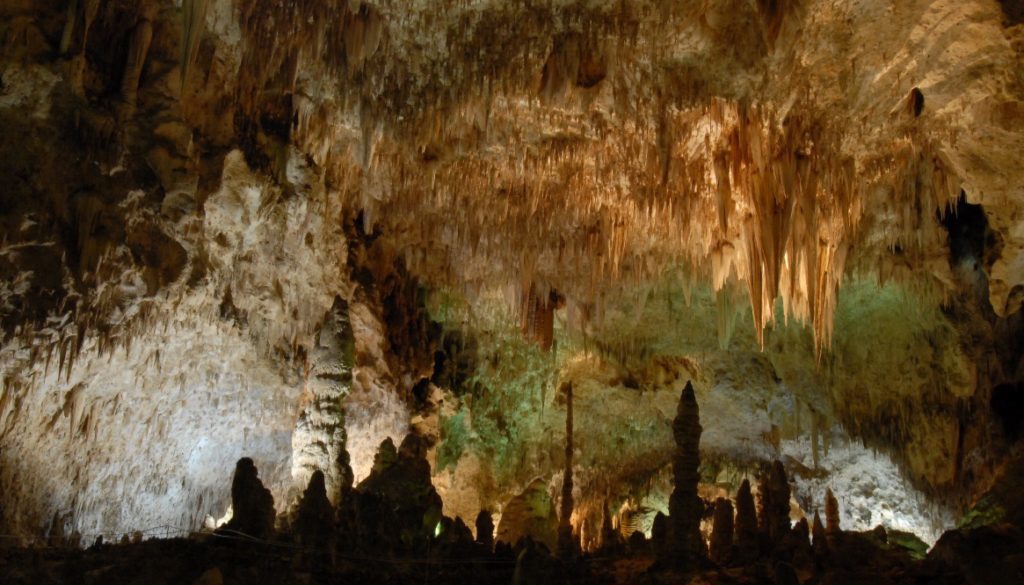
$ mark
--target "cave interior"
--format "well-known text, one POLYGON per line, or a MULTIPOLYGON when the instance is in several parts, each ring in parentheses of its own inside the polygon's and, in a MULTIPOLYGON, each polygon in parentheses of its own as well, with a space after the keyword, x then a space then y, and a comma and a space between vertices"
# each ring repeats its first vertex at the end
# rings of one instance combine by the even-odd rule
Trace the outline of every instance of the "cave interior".
POLYGON ((1024 574, 1024 1, 998 0, 4 0, 0 13, 0 582, 14 584, 448 583, 747 584, 1022 584, 1024 574))

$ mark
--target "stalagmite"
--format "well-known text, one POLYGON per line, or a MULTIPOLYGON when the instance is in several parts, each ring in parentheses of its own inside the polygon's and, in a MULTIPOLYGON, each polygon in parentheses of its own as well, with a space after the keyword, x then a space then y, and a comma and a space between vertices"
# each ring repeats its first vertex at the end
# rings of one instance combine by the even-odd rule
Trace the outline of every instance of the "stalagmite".
POLYGON ((739 558, 747 563, 758 555, 758 520, 754 498, 752 494, 749 480, 744 479, 737 493, 736 498, 735 537, 739 558))
POLYGON ((320 549, 325 549, 329 547, 334 533, 334 510, 327 496, 324 474, 318 470, 312 474, 308 485, 299 503, 293 526, 293 530, 298 541, 305 546, 320 549))
POLYGON ((558 555, 563 558, 572 558, 578 554, 578 545, 573 533, 571 518, 573 510, 573 457, 574 453, 573 442, 573 387, 571 382, 565 386, 566 405, 566 413, 565 466, 561 491, 561 497, 559 506, 558 545, 558 555))
POLYGON ((673 434, 677 445, 673 460, 673 491, 670 498, 669 506, 670 533, 669 562, 683 567, 692 568, 697 560, 704 555, 704 542, 699 530, 704 505, 698 494, 700 456, 699 451, 701 428, 698 408, 692 384, 689 380, 681 394, 676 416, 673 422, 673 434))
POLYGON ((237 463, 232 483, 231 494, 233 514, 232 519, 221 528, 228 533, 236 532, 259 539, 267 539, 273 534, 275 517, 274 501, 273 497, 260 480, 256 466, 251 458, 242 458, 237 463))
POLYGON ((656 513, 652 526, 651 538, 655 554, 660 558, 666 558, 669 553, 669 532, 670 530, 668 517, 660 511, 656 513))
POLYGON ((491 513, 486 510, 481 510, 478 515, 475 522, 476 534, 476 541, 482 548, 488 552, 492 551, 494 547, 494 531, 495 527, 491 513))
POLYGON ((732 553, 733 535, 735 529, 732 502, 726 498, 718 498, 715 503, 712 532, 709 550, 710 559, 719 564, 724 564, 729 561, 732 553))
POLYGON ((827 551, 828 545, 826 538, 826 530, 821 521, 820 516, 815 510, 812 527, 812 545, 815 555, 820 556, 824 555, 827 551))
POLYGON ((600 547, 606 551, 614 551, 618 549, 622 543, 620 532, 613 526, 612 517, 610 510, 608 501, 604 501, 602 512, 601 541, 600 547))
POLYGON ((840 532, 840 515, 838 502, 831 489, 827 487, 825 495, 825 515, 826 519, 825 524, 827 534, 834 534, 840 532))
POLYGON ((779 545, 791 529, 790 514, 790 488, 784 467, 780 461, 774 460, 768 476, 767 482, 762 484, 765 488, 761 493, 763 527, 770 541, 775 545, 779 545))

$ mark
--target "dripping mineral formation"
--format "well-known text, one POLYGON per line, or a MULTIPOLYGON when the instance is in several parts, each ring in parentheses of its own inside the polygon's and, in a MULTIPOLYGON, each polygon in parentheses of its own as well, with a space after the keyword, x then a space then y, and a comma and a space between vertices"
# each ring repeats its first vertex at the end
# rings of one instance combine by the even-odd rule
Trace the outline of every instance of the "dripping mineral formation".
POLYGON ((1024 583, 1024 140, 1024 8, 1015 0, 710 0, 284 0, 14 0, 0 7, 0 583, 562 583, 1024 583))

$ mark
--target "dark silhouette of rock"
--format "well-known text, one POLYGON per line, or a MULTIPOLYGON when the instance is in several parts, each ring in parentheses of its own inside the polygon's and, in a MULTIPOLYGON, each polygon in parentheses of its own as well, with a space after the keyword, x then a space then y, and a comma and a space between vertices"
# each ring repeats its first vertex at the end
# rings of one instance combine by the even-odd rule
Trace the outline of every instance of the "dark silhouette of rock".
POLYGON ((222 527, 221 532, 238 532, 259 539, 268 539, 273 535, 275 516, 273 495, 264 487, 258 476, 258 471, 252 459, 247 457, 239 460, 236 467, 232 483, 232 519, 222 527))
POLYGON ((655 516, 652 526, 652 544, 656 555, 660 558, 665 557, 668 553, 668 545, 669 533, 668 517, 659 511, 655 516))
POLYGON ((516 564, 512 581, 512 585, 546 585, 561 582, 557 578, 555 560, 546 548, 529 537, 524 537, 516 546, 518 553, 516 557, 516 564))
POLYGON ((325 477, 322 471, 317 470, 313 474, 307 487, 299 503, 293 526, 293 530, 297 541, 305 546, 323 549, 328 548, 334 533, 334 510, 327 495, 325 477))
POLYGON ((442 518, 442 502, 432 484, 430 466, 426 458, 427 445, 421 437, 409 433, 392 459, 393 442, 386 440, 381 444, 371 473, 355 490, 356 519, 360 538, 359 546, 369 549, 379 546, 395 552, 423 552, 439 531, 442 518))
POLYGON ((737 560, 743 563, 749 563, 757 556, 758 552, 757 534, 758 530, 758 519, 749 480, 744 479, 737 493, 736 500, 735 535, 735 540, 737 548, 737 560))
POLYGON ((793 566, 785 562, 777 562, 774 568, 775 578, 775 585, 800 585, 800 581, 798 578, 793 566))
POLYGON ((471 531, 461 518, 452 519, 447 517, 442 517, 438 526, 435 531, 435 543, 431 548, 431 553, 435 556, 446 558, 469 558, 475 555, 477 548, 471 531))
POLYGON ((475 522, 476 532, 476 542, 489 553, 494 549, 494 534, 495 528, 492 515, 488 510, 481 510, 478 515, 475 522))
POLYGON ((790 515, 790 488, 783 464, 777 460, 772 463, 765 486, 765 490, 761 492, 764 527, 770 542, 775 546, 780 545, 791 530, 790 515))
POLYGON ((732 554, 734 527, 733 504, 728 498, 718 498, 715 503, 712 533, 709 550, 710 558, 717 563, 724 564, 730 560, 732 554))
POLYGON ((784 549, 791 560, 794 567, 801 569, 810 569, 813 564, 813 559, 810 538, 810 528, 806 518, 801 518, 793 527, 788 536, 784 549))
POLYGON ((648 549, 648 541, 643 532, 637 530, 630 535, 627 541, 628 548, 632 553, 636 553, 644 551, 648 549))
POLYGON ((601 548, 606 554, 619 552, 623 546, 621 535, 613 526, 612 517, 609 507, 609 502, 606 500, 603 507, 603 511, 601 535, 601 548))
POLYGON ((817 510, 814 515, 812 527, 812 535, 813 539, 812 546, 815 555, 821 557, 827 554, 828 546, 825 528, 822 523, 817 510))
POLYGON ((669 554, 668 562, 678 566, 693 567, 698 559, 704 556, 704 542, 700 532, 700 524, 704 506, 698 494, 700 454, 699 445, 702 430, 699 419, 699 411, 691 381, 687 383, 681 394, 676 417, 673 423, 673 434, 677 445, 673 460, 674 487, 669 504, 670 509, 669 554))
POLYGON ((971 585, 1007 585, 1024 583, 1024 532, 1020 527, 1010 524, 998 524, 967 530, 955 530, 947 532, 941 537, 928 555, 928 562, 935 565, 941 573, 954 573, 957 578, 947 578, 949 583, 963 583, 971 585))

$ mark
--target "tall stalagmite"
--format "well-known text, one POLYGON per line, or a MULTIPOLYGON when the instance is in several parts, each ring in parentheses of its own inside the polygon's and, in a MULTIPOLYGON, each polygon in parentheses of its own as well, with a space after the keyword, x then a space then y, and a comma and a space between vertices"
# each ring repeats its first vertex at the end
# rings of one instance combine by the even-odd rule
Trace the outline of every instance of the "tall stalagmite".
POLYGON ((258 471, 252 459, 247 457, 237 461, 231 489, 233 517, 222 529, 226 531, 240 533, 260 539, 268 539, 274 532, 275 512, 273 496, 258 477, 258 471))
POLYGON ((722 564, 726 563, 730 558, 733 544, 734 523, 733 508, 732 502, 726 498, 717 498, 715 505, 709 554, 711 559, 717 563, 722 564))
POLYGON ((840 531, 840 522, 838 501, 830 488, 827 487, 825 497, 825 514, 826 518, 825 523, 826 531, 829 535, 840 531))
POLYGON ((820 516, 817 511, 814 514, 813 522, 811 531, 812 537, 812 545, 814 553, 819 556, 824 555, 827 550, 826 530, 821 521, 820 516))
POLYGON ((791 530, 790 515, 790 488, 784 467, 780 461, 776 460, 772 465, 767 480, 764 484, 765 488, 761 494, 763 515, 762 519, 768 538, 777 547, 791 530))
POLYGON ((682 392, 673 426, 676 449, 673 460, 674 488, 670 498, 670 532, 669 563, 690 567, 704 554, 704 545, 700 530, 703 505, 698 493, 700 455, 699 450, 701 431, 698 406, 691 381, 687 383, 682 392))
POLYGON ((737 547, 737 552, 741 560, 748 561, 753 559, 758 554, 757 531, 758 522, 755 504, 749 480, 744 479, 737 493, 736 498, 735 537, 737 547))
POLYGON ((565 469, 563 479, 559 513, 558 542, 558 554, 563 558, 575 556, 577 549, 570 520, 573 510, 573 388, 570 382, 565 388, 567 405, 566 418, 565 469))

